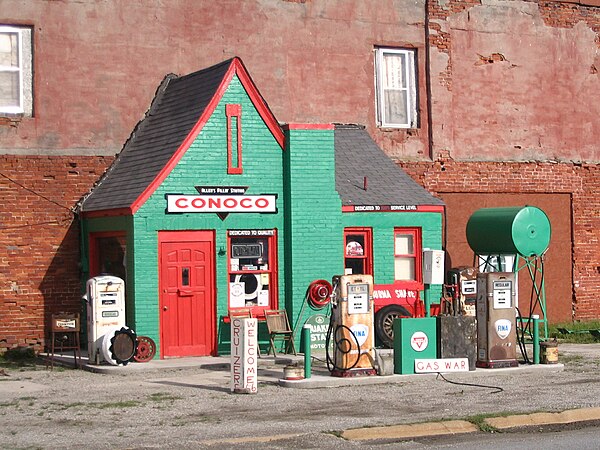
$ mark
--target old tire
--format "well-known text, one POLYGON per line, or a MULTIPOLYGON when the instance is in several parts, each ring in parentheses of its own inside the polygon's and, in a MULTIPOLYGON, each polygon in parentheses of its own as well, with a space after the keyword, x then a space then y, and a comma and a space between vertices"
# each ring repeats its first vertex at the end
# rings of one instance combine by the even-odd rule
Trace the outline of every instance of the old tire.
POLYGON ((384 346, 388 348, 392 348, 394 339, 393 330, 393 323, 396 318, 405 317, 412 317, 408 310, 402 306, 398 305, 388 305, 378 311, 375 317, 375 328, 376 334, 384 346))

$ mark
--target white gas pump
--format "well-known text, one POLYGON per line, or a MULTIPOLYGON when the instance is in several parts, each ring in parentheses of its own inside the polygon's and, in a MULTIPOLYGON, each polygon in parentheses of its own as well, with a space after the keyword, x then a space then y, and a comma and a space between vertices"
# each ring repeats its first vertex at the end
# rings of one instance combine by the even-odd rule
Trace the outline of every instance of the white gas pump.
POLYGON ((478 336, 477 341, 478 346, 477 367, 497 368, 519 366, 516 357, 516 297, 515 274, 511 272, 494 272, 490 273, 477 273, 477 296, 476 303, 478 336))
POLYGON ((89 362, 93 364, 100 364, 103 360, 113 365, 126 364, 134 357, 137 346, 135 332, 125 327, 125 285, 122 279, 112 276, 98 276, 88 280, 86 286, 86 293, 84 297, 87 303, 87 318, 88 350, 89 362))
POLYGON ((376 374, 373 364, 374 358, 374 315, 373 292, 373 279, 371 275, 354 274, 356 275, 333 276, 332 313, 327 338, 327 358, 328 366, 332 376, 341 376, 372 375, 376 374))

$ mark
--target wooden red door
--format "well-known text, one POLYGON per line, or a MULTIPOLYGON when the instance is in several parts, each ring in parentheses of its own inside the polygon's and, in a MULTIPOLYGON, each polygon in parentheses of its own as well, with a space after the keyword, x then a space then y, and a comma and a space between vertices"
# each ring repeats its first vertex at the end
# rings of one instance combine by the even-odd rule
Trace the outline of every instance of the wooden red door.
POLYGON ((160 240, 160 319, 161 357, 205 356, 215 354, 215 310, 214 267, 213 255, 214 241, 212 233, 204 232, 184 232, 180 237, 186 240, 177 241, 177 232, 162 233, 169 241, 160 240), (187 240, 195 238, 199 240, 187 240))

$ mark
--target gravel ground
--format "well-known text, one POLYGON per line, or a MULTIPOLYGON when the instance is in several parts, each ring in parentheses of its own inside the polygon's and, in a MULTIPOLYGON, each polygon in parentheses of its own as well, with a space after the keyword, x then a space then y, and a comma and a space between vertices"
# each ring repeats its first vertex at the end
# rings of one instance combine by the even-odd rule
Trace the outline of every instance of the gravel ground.
POLYGON ((274 372, 281 373, 281 367, 260 366, 258 394, 248 395, 229 393, 229 372, 203 369, 183 369, 121 374, 96 374, 80 370, 64 369, 46 370, 43 365, 35 369, 8 369, 0 379, 0 449, 36 448, 49 449, 102 448, 139 449, 164 448, 307 448, 368 448, 362 443, 342 441, 337 432, 350 428, 464 418, 480 414, 497 414, 551 411, 600 406, 600 344, 587 346, 560 345, 560 362, 565 364, 564 371, 507 375, 494 374, 493 370, 464 374, 447 374, 446 379, 472 384, 468 385, 453 384, 433 375, 406 382, 333 388, 305 389, 284 388, 275 383, 274 372), (276 440, 265 442, 252 439, 276 435, 276 440))

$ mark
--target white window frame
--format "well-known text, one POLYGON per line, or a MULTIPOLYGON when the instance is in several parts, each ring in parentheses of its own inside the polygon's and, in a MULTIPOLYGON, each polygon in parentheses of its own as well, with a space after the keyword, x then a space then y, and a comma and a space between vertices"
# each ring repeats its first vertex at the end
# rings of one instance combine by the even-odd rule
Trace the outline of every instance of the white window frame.
POLYGON ((31 28, 26 27, 6 26, 0 25, 0 34, 17 34, 18 67, 0 65, 0 72, 18 72, 19 76, 19 97, 17 106, 0 104, 0 115, 5 114, 23 114, 28 116, 32 116, 32 56, 31 43, 32 33, 31 28))
POLYGON ((417 92, 416 85, 417 81, 416 72, 416 50, 412 49, 400 49, 379 47, 375 49, 375 62, 376 102, 377 122, 378 126, 385 128, 416 128, 418 123, 417 108, 417 92), (398 123, 387 120, 385 112, 386 110, 386 92, 390 90, 406 91, 406 103, 402 105, 405 109, 407 120, 403 123, 398 123), (400 69, 405 73, 397 78, 406 80, 406 86, 385 86, 386 80, 390 77, 386 77, 385 71, 384 56, 395 56, 404 57, 405 64, 400 69))

